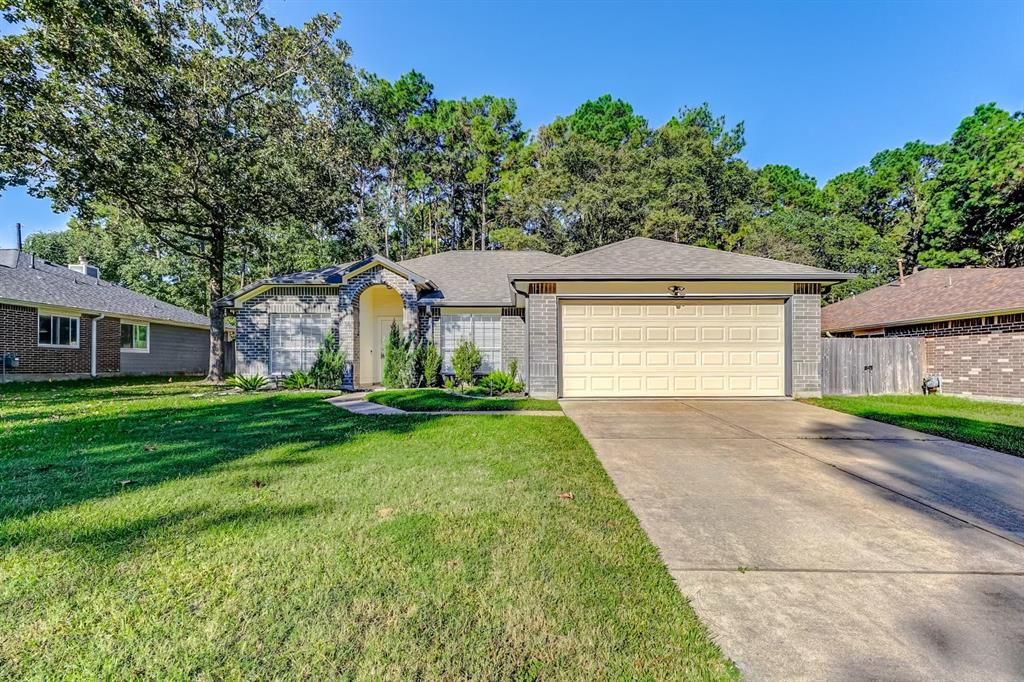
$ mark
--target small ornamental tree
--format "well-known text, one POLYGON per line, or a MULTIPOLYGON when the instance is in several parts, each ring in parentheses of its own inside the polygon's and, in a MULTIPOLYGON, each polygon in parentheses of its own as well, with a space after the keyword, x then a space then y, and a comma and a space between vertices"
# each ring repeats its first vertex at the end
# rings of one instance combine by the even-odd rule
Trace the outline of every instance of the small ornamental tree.
POLYGON ((328 333, 319 349, 309 374, 314 386, 321 389, 336 389, 340 387, 347 358, 346 353, 338 348, 333 334, 328 333))
POLYGON ((455 374, 456 377, 462 385, 472 385, 475 373, 479 370, 482 363, 482 358, 478 347, 470 340, 464 338, 459 344, 454 351, 452 361, 455 374))
POLYGON ((428 387, 435 387, 439 385, 442 365, 442 357, 437 347, 432 343, 428 342, 424 348, 424 353, 422 365, 423 369, 424 385, 428 387))
POLYGON ((392 322, 385 347, 384 358, 384 364, 382 374, 382 382, 385 388, 408 388, 411 384, 411 359, 409 349, 409 340, 403 338, 396 323, 392 322))

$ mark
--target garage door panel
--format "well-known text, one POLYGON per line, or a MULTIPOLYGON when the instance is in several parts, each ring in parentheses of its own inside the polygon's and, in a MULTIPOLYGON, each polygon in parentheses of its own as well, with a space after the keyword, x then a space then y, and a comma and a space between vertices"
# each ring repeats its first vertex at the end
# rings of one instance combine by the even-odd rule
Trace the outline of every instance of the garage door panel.
POLYGON ((702 303, 694 301, 687 303, 651 304, 647 303, 597 304, 566 302, 562 304, 562 393, 567 397, 602 396, 740 396, 783 395, 785 382, 784 377, 783 305, 779 302, 702 303))

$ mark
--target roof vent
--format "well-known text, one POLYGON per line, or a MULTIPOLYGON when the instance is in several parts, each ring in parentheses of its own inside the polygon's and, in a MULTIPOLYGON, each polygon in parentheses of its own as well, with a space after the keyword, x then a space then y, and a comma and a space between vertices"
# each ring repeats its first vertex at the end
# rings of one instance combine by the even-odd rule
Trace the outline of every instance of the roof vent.
POLYGON ((69 264, 67 267, 74 271, 85 275, 85 276, 99 280, 100 276, 100 271, 98 267, 89 263, 85 257, 80 257, 78 263, 69 264))

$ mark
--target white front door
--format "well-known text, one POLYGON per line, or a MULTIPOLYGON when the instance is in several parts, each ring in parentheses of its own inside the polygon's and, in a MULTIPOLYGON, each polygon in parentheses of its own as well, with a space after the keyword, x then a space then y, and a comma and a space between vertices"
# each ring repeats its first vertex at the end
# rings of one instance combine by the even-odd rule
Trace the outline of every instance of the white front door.
POLYGON ((396 317, 378 317, 377 334, 371 352, 374 358, 373 371, 373 384, 380 384, 382 380, 382 375, 384 363, 384 354, 387 341, 392 324, 397 324, 401 330, 401 319, 396 317))

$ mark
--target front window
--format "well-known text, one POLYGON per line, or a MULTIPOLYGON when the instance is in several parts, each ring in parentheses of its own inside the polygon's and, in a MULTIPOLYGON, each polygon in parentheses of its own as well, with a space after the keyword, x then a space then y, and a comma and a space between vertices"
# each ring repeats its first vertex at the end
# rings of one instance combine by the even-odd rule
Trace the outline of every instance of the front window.
POLYGON ((271 314, 270 319, 270 336, 271 342, 270 373, 274 375, 286 375, 296 371, 308 372, 314 362, 317 352, 330 330, 330 314, 271 314))
POLYGON ((443 357, 443 373, 453 373, 452 356, 455 349, 464 338, 472 341, 480 351, 482 362, 479 372, 486 373, 501 367, 501 316, 496 314, 466 313, 462 314, 441 314, 441 341, 443 357))
POLYGON ((149 352, 149 325, 145 323, 121 323, 121 347, 122 351, 131 352, 149 352))
POLYGON ((40 313, 38 317, 38 346, 78 348, 79 344, 79 319, 75 317, 40 313))

